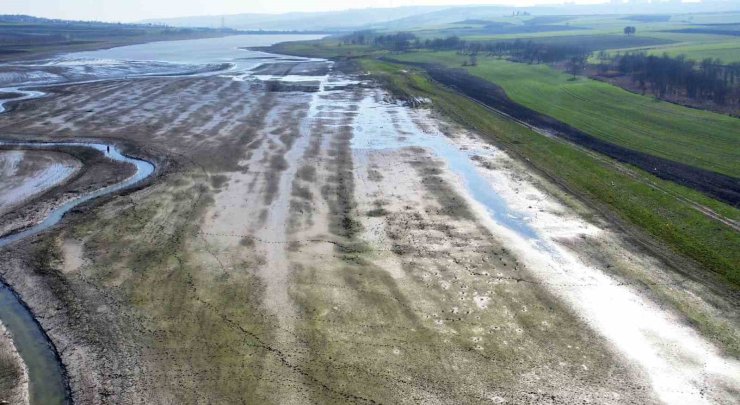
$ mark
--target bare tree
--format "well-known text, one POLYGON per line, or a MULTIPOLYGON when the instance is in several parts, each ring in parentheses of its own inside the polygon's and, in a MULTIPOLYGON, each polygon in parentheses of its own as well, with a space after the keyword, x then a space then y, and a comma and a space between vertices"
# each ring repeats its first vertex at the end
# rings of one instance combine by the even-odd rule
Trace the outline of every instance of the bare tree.
POLYGON ((569 60, 567 64, 568 71, 572 74, 574 80, 576 78, 577 74, 583 70, 585 66, 587 58, 586 56, 572 56, 569 60))

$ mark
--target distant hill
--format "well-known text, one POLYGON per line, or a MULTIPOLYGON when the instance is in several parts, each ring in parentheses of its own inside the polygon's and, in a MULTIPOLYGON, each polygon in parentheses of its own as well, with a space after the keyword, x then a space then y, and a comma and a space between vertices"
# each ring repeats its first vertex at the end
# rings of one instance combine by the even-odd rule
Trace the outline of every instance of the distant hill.
POLYGON ((346 31, 371 28, 381 29, 400 30, 423 26, 454 23, 464 21, 493 19, 511 15, 515 12, 528 13, 534 16, 550 16, 604 14, 617 14, 632 15, 639 13, 647 15, 698 12, 715 12, 740 11, 740 0, 705 0, 701 3, 659 2, 634 2, 618 4, 609 3, 586 5, 570 4, 524 7, 497 5, 473 6, 432 6, 354 9, 341 11, 312 13, 264 14, 247 14, 200 16, 146 20, 142 22, 161 24, 178 27, 202 27, 217 28, 223 26, 230 28, 244 30, 287 30, 346 31))
POLYGON ((201 38, 236 34, 234 30, 176 27, 170 27, 153 24, 128 24, 91 21, 77 21, 42 18, 24 15, 0 15, 0 61, 46 57, 59 53, 97 49, 143 42, 201 38))
POLYGON ((619 14, 631 15, 637 12, 643 14, 642 19, 648 19, 665 18, 664 14, 676 14, 693 12, 714 13, 733 11, 740 11, 740 0, 706 0, 700 3, 657 2, 649 3, 634 2, 618 4, 607 3, 597 4, 571 4, 518 7, 496 5, 451 7, 399 18, 384 24, 385 29, 400 30, 423 26, 457 23, 469 23, 473 21, 484 21, 509 16, 514 12, 527 13, 538 18, 540 22, 564 16, 580 15, 619 14))
POLYGON ((296 30, 300 31, 313 30, 345 31, 360 27, 383 26, 387 23, 394 20, 444 9, 446 7, 419 6, 419 7, 379 8, 356 9, 328 12, 273 14, 246 14, 202 16, 146 20, 142 22, 162 24, 179 27, 207 27, 211 28, 222 27, 222 21, 225 27, 243 30, 296 30))
POLYGON ((0 15, 0 24, 30 25, 65 26, 75 26, 79 27, 88 26, 86 27, 95 26, 117 28, 125 27, 132 28, 149 28, 154 24, 132 23, 115 23, 96 21, 85 21, 71 20, 53 19, 24 15, 0 15))

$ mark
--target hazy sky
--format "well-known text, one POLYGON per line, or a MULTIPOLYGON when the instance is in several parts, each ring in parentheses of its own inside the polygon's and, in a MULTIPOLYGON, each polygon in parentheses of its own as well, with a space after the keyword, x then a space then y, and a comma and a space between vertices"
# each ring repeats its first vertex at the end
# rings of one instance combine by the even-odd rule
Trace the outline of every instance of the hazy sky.
MULTIPOLYGON (((317 1, 295 0, 0 0, 0 14, 24 14, 52 18, 116 21, 134 21, 151 18, 222 14, 253 13, 279 13, 293 11, 321 11, 373 7, 390 7, 412 5, 453 5, 476 4, 504 4, 526 6, 524 5, 562 3, 564 0, 502 0, 498 1, 454 0, 323 0, 317 1)), ((590 3, 601 2, 599 0, 583 0, 577 2, 590 3)))

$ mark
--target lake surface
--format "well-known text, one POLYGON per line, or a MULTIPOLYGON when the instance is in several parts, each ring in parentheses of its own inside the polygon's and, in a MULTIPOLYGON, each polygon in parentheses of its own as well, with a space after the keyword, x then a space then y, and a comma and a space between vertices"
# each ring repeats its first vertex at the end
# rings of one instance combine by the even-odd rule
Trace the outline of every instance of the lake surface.
MULTIPOLYGON (((151 75, 211 74, 226 70, 236 73, 244 73, 260 64, 281 58, 280 56, 240 48, 267 46, 280 42, 316 39, 324 37, 320 35, 240 35, 228 37, 146 43, 101 50, 71 53, 48 59, 0 65, 0 87, 39 86, 43 85, 135 77, 151 75)), ((296 59, 290 56, 281 59, 296 59)))
POLYGON ((238 35, 227 37, 180 41, 155 42, 94 51, 74 53, 67 55, 63 59, 74 60, 87 60, 152 61, 185 64, 204 64, 235 63, 239 69, 246 69, 255 67, 265 61, 250 58, 269 57, 275 57, 275 55, 262 52, 239 49, 245 47, 269 46, 275 43, 316 39, 324 37, 323 35, 238 35))

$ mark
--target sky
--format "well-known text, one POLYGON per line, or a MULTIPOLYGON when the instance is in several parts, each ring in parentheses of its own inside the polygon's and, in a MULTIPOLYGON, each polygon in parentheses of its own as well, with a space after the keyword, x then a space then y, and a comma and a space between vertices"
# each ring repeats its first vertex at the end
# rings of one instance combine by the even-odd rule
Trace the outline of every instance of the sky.
MULTIPOLYGON (((49 18, 130 22, 153 18, 248 13, 281 13, 295 11, 318 11, 341 10, 352 8, 383 7, 430 5, 502 4, 521 6, 537 4, 560 4, 564 0, 502 0, 498 1, 454 0, 322 0, 318 1, 302 0, 0 0, 0 14, 24 14, 49 18)), ((579 4, 600 2, 605 0, 578 0, 579 4)))

